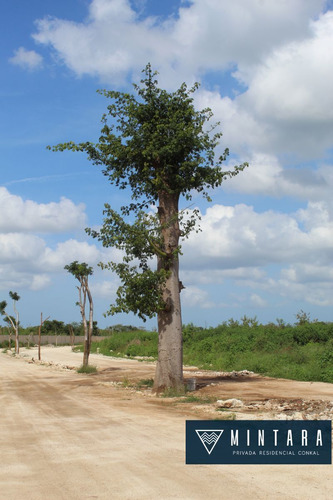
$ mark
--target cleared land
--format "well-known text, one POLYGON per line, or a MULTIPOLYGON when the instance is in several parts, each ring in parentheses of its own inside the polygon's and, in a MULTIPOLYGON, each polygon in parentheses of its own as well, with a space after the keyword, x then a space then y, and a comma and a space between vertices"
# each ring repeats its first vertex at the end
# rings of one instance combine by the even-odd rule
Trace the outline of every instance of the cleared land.
POLYGON ((1 388, 0 392, 1 424, 0 443, 1 454, 0 483, 0 498, 11 500, 110 499, 241 499, 328 499, 333 491, 333 466, 187 466, 184 462, 184 438, 185 420, 192 418, 217 418, 218 413, 216 401, 237 398, 243 405, 224 409, 226 416, 235 414, 239 418, 291 418, 298 413, 303 418, 325 418, 333 412, 333 388, 331 384, 276 380, 249 374, 224 374, 203 372, 193 368, 186 370, 186 377, 196 377, 198 389, 193 395, 202 401, 185 402, 180 398, 176 400, 153 397, 149 390, 138 390, 136 385, 140 380, 153 378, 154 364, 92 355, 90 361, 100 369, 96 375, 79 375, 73 369, 81 364, 82 354, 72 352, 69 347, 54 348, 45 346, 42 350, 43 365, 33 362, 38 356, 36 350, 21 350, 22 358, 16 358, 4 353, 0 355, 1 388))

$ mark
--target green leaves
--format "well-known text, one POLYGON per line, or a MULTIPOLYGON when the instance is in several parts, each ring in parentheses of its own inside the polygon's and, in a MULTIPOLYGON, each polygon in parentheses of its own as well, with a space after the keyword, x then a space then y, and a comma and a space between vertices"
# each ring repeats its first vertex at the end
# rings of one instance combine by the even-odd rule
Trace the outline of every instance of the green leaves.
POLYGON ((0 313, 1 315, 5 315, 6 313, 5 308, 6 310, 7 304, 8 303, 4 300, 5 301, 1 301, 0 304, 0 313))
POLYGON ((154 317, 159 311, 164 309, 165 304, 162 298, 162 288, 168 274, 166 270, 157 271, 153 271, 148 267, 140 271, 137 266, 131 266, 127 263, 116 264, 112 262, 101 267, 107 268, 115 272, 119 277, 123 284, 118 289, 116 303, 112 305, 107 313, 112 315, 120 312, 127 313, 132 312, 145 321, 147 317, 150 318, 154 317))
POLYGON ((15 292, 10 291, 9 294, 10 298, 15 301, 16 301, 20 300, 20 296, 15 292))
MULTIPOLYGON (((109 205, 105 205, 103 227, 98 231, 87 229, 87 233, 101 241, 104 247, 114 247, 124 252, 123 263, 100 264, 102 268, 109 268, 118 275, 123 284, 118 291, 116 304, 111 307, 109 313, 134 311, 140 318, 151 317, 165 307, 162 297, 169 271, 173 263, 178 270, 177 260, 180 253, 179 237, 187 238, 192 230, 197 230, 198 210, 179 212, 179 198, 191 199, 193 191, 200 192, 209 201, 208 191, 221 185, 224 180, 236 175, 246 167, 246 163, 229 170, 222 170, 222 164, 230 154, 227 148, 219 158, 215 158, 215 150, 223 134, 217 130, 219 123, 207 126, 214 113, 208 108, 197 111, 193 103, 193 95, 200 85, 196 82, 190 90, 184 82, 174 93, 158 88, 157 74, 147 63, 140 85, 133 85, 136 95, 116 91, 100 90, 99 93, 111 101, 102 117, 102 129, 98 143, 84 142, 78 144, 67 142, 48 149, 55 151, 66 150, 84 152, 92 163, 102 167, 102 172, 112 184, 121 189, 130 189, 132 199, 118 213, 109 205), (158 271, 152 271, 150 264, 155 256, 158 261, 158 271)), ((87 264, 75 261, 65 268, 79 280, 91 273, 87 264)))
POLYGON ((93 268, 89 266, 88 265, 88 264, 84 262, 82 263, 77 262, 79 261, 74 261, 70 264, 65 266, 64 269, 66 270, 81 282, 83 278, 87 278, 89 276, 93 274, 93 268))
POLYGON ((214 151, 222 135, 220 131, 212 134, 218 124, 213 125, 206 132, 206 123, 212 118, 212 111, 208 108, 198 111, 194 108, 192 94, 199 88, 197 83, 189 90, 184 82, 177 91, 171 93, 157 87, 156 74, 149 63, 143 72, 146 76, 141 81, 141 85, 133 85, 138 97, 126 93, 102 90, 98 92, 112 101, 102 119, 103 126, 98 144, 88 142, 76 144, 70 141, 51 148, 55 151, 68 150, 86 152, 89 160, 95 164, 103 166, 103 173, 111 182, 121 189, 130 188, 134 200, 144 199, 157 201, 159 191, 164 190, 190 198, 192 190, 201 191, 205 197, 209 188, 217 187, 227 178, 238 174, 247 164, 236 167, 229 171, 222 171, 221 166, 228 155, 228 149, 216 160, 214 151))

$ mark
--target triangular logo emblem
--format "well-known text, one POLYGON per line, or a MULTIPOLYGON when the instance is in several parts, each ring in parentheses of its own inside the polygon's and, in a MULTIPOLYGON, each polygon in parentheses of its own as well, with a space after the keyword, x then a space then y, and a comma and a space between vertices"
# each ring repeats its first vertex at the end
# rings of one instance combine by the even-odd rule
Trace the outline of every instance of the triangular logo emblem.
POLYGON ((196 432, 199 438, 209 455, 210 455, 216 445, 222 434, 224 430, 221 430, 217 429, 213 430, 209 429, 211 430, 196 430, 196 432))

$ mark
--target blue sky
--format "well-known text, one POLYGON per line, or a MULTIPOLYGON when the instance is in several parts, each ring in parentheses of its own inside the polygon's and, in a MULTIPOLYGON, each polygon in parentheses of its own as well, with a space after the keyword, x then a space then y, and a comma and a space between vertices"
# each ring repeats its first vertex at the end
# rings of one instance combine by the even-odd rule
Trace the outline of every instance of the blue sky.
MULTIPOLYGON (((38 324, 40 313, 67 322, 80 320, 74 279, 63 270, 64 266, 74 260, 89 262, 95 269, 91 282, 95 305, 95 317, 101 326, 119 323, 141 325, 142 321, 132 316, 102 317, 115 296, 117 282, 116 277, 97 267, 98 262, 121 258, 118 251, 102 248, 84 233, 84 228, 101 225, 103 205, 106 201, 116 208, 128 200, 128 193, 119 192, 110 186, 99 170, 78 153, 50 153, 45 146, 69 140, 81 141, 98 139, 101 126, 100 119, 108 102, 95 91, 100 88, 130 90, 132 81, 138 82, 147 61, 159 72, 159 85, 173 91, 183 82, 202 82, 195 101, 198 108, 210 106, 224 133, 221 148, 230 147, 230 166, 248 160, 250 168, 212 193, 213 202, 209 204, 196 195, 192 200, 202 214, 201 230, 184 243, 181 263, 183 321, 208 326, 245 315, 267 322, 280 318, 293 323, 297 312, 302 309, 318 320, 332 321, 333 289, 333 139, 333 95, 330 87, 333 77, 333 3, 322 0, 275 2, 264 0, 195 0, 191 1, 123 0, 17 0, 5 3, 0 21, 1 36, 0 136, 1 150, 0 221, 0 299, 8 299, 8 290, 17 291, 21 297, 18 307, 22 325, 38 324)), ((156 326, 153 319, 146 326, 156 326)))

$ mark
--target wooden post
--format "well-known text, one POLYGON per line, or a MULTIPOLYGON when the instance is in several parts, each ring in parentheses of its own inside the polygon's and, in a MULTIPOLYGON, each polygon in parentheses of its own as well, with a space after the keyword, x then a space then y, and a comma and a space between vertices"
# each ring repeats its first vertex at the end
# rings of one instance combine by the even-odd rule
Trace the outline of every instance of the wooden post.
POLYGON ((38 359, 40 362, 41 358, 41 331, 43 323, 49 319, 49 317, 47 317, 43 322, 43 315, 41 312, 41 319, 39 328, 38 337, 38 359))

